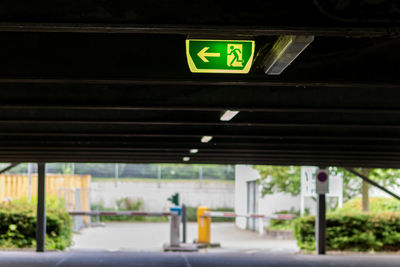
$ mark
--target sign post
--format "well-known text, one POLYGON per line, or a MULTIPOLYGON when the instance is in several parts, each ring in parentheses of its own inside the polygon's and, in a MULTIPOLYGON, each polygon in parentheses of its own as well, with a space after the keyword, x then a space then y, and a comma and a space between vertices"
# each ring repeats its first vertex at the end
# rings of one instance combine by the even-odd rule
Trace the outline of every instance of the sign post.
POLYGON ((188 64, 191 72, 198 73, 248 73, 251 67, 254 55, 255 43, 253 40, 220 40, 198 39, 186 39, 186 52, 188 64))
MULTIPOLYGON (((301 190, 300 205, 300 209, 301 215, 305 215, 306 205, 306 199, 313 197, 317 198, 316 185, 316 173, 319 168, 307 166, 301 166, 301 190)), ((329 193, 326 194, 326 198, 338 198, 338 207, 341 208, 343 203, 343 178, 340 176, 333 176, 329 175, 329 193)))
POLYGON ((318 195, 317 208, 316 225, 315 223, 316 229, 316 247, 318 255, 322 255, 326 253, 326 205, 325 194, 329 193, 329 172, 324 169, 319 169, 316 174, 316 191, 318 195))

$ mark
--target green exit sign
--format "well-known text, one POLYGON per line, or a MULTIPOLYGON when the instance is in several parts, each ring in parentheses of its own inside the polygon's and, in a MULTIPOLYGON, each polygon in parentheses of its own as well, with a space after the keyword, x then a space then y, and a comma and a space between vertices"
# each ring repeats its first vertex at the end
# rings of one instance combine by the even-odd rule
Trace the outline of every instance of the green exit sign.
POLYGON ((197 73, 248 73, 251 67, 254 53, 255 45, 254 41, 250 40, 215 40, 193 39, 186 39, 186 53, 189 67, 191 71, 197 73))

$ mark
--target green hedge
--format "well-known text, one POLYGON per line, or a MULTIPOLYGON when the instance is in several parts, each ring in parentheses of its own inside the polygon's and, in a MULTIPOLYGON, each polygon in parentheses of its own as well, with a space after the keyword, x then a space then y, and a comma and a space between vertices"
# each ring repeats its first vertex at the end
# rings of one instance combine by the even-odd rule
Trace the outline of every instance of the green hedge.
MULTIPOLYGON (((327 223, 326 237, 327 247, 328 250, 341 250, 364 251, 396 251, 400 250, 400 213, 394 212, 384 212, 380 213, 368 213, 340 214, 336 213, 328 214, 326 219, 327 223)), ((299 217, 294 221, 294 233, 300 248, 306 250, 315 250, 315 216, 299 217)))
MULTIPOLYGON (((91 210, 94 211, 98 210, 101 211, 138 211, 142 210, 143 204, 144 204, 142 199, 134 199, 129 197, 125 197, 116 201, 117 209, 111 208, 105 208, 102 203, 98 204, 91 204, 91 210)), ((132 222, 168 222, 168 216, 159 217, 137 216, 98 216, 101 222, 117 221, 132 222)))
MULTIPOLYGON (((30 203, 25 199, 20 199, 9 203, 0 204, 0 247, 5 248, 30 248, 35 247, 36 243, 35 237, 36 233, 36 200, 34 200, 30 203)), ((72 239, 72 222, 70 217, 66 211, 63 202, 59 202, 54 198, 49 198, 46 202, 47 206, 46 213, 46 249, 56 249, 63 250, 70 246, 72 239)))
MULTIPOLYGON (((287 220, 275 219, 271 219, 269 222, 269 227, 268 225, 267 229, 272 230, 282 230, 286 231, 289 230, 293 230, 293 224, 294 220, 287 220)), ((289 209, 291 210, 283 210, 277 211, 274 213, 279 214, 292 214, 296 216, 294 217, 299 217, 300 215, 300 211, 297 211, 293 208, 289 209)))
MULTIPOLYGON (((190 222, 197 222, 197 207, 187 206, 187 221, 190 222)), ((235 220, 235 218, 228 218, 218 217, 214 217, 213 219, 212 217, 212 222, 234 222, 235 220)), ((235 209, 231 208, 222 207, 220 208, 211 209, 214 211, 229 212, 233 212, 234 210, 235 209)))

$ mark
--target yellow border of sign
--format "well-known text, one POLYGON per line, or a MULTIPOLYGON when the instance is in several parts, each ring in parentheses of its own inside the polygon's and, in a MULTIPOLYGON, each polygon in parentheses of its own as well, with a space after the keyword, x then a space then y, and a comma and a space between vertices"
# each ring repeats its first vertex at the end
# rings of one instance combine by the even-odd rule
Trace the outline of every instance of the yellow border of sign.
POLYGON ((186 54, 189 67, 191 72, 196 73, 226 73, 243 74, 247 74, 250 70, 252 64, 255 48, 255 41, 253 40, 226 40, 206 39, 186 39, 186 54), (192 41, 211 41, 238 42, 251 42, 252 44, 252 48, 251 55, 246 65, 243 70, 231 70, 209 69, 198 69, 195 65, 189 53, 189 42, 192 41))

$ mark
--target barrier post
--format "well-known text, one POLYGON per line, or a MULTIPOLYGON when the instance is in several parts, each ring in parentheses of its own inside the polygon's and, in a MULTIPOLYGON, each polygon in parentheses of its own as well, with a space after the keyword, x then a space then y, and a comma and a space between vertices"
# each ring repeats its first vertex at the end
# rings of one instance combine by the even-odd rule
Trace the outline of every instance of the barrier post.
POLYGON ((170 246, 173 247, 179 247, 180 243, 180 221, 181 209, 179 206, 175 206, 170 208, 171 213, 170 220, 170 246))
POLYGON ((182 243, 186 243, 186 241, 187 227, 186 229, 187 220, 186 205, 184 204, 182 204, 182 243))
POLYGON ((210 244, 210 232, 211 218, 209 217, 203 217, 205 211, 210 211, 209 207, 203 206, 199 206, 197 209, 198 232, 198 243, 203 243, 210 244))

